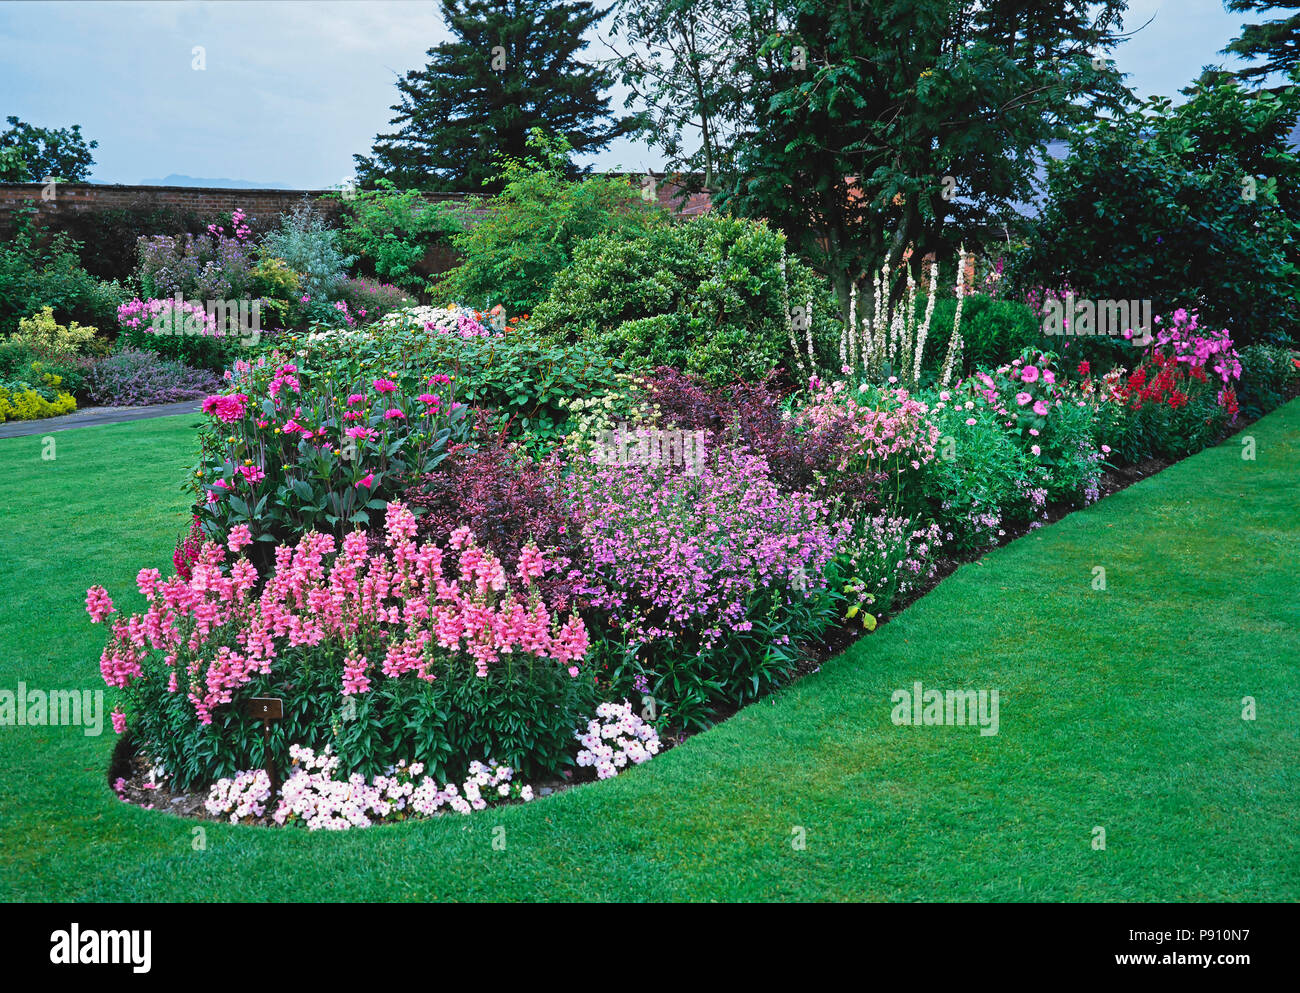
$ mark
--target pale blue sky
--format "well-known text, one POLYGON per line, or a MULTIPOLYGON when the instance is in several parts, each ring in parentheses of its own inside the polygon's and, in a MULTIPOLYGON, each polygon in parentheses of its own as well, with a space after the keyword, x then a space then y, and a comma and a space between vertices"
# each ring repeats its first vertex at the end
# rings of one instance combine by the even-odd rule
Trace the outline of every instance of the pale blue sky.
MULTIPOLYGON (((99 140, 93 181, 131 183, 172 174, 273 183, 296 188, 334 187, 352 174, 352 153, 367 152, 376 133, 386 128, 398 76, 425 63, 425 50, 448 37, 436 4, 425 0, 368 0, 364 2, 155 2, 140 3, 0 2, 0 118, 12 114, 34 124, 59 127, 79 123, 86 137, 99 140), (205 48, 206 70, 192 69, 194 46, 205 48)), ((1244 15, 1225 13, 1220 0, 1133 0, 1125 27, 1134 29, 1154 14, 1156 20, 1118 50, 1116 62, 1140 95, 1175 95, 1207 64, 1223 64, 1219 51, 1236 33, 1244 15)), ((589 160, 599 169, 661 167, 662 156, 643 145, 624 141, 589 160)), ((610 53, 597 40, 588 51, 605 57, 610 53)))

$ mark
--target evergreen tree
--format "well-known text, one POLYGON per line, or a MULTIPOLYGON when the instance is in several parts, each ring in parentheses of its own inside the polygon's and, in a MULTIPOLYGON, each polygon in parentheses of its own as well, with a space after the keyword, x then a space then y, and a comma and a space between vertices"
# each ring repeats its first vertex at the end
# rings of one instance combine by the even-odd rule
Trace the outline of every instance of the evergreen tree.
POLYGON ((1248 61, 1262 60, 1261 64, 1242 69, 1235 75, 1244 80, 1261 80, 1273 74, 1288 75, 1300 64, 1300 4, 1271 2, 1273 0, 1226 0, 1225 8, 1232 12, 1263 12, 1273 10, 1294 10, 1290 16, 1261 23, 1243 25, 1241 34, 1224 49, 1225 54, 1235 54, 1248 61))
POLYGON ((497 154, 524 158, 529 131, 535 127, 564 137, 576 152, 599 150, 630 128, 628 123, 611 121, 607 98, 600 93, 612 84, 608 73, 575 58, 588 45, 581 36, 608 13, 589 2, 548 2, 544 0, 443 0, 441 10, 456 39, 428 50, 430 61, 422 70, 411 70, 398 84, 401 102, 393 106, 395 132, 378 135, 370 156, 355 156, 359 181, 367 187, 383 176, 401 188, 454 191, 498 190, 497 154))

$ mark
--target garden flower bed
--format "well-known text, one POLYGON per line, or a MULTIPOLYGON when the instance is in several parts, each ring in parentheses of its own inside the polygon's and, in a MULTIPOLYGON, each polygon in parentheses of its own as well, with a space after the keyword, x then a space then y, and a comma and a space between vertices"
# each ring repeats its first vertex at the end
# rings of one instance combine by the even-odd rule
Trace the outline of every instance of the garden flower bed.
POLYGON ((569 352, 586 370, 567 382, 569 398, 599 390, 600 403, 578 403, 501 381, 498 356, 538 353, 525 321, 494 330, 465 308, 397 312, 375 325, 271 342, 227 371, 225 390, 206 399, 202 457, 194 471, 195 524, 177 549, 175 578, 144 569, 137 580, 149 610, 122 619, 101 587, 88 592, 88 611, 114 629, 100 669, 126 702, 113 721, 131 743, 115 760, 113 783, 123 799, 242 822, 335 829, 516 801, 631 767, 809 672, 852 637, 874 629, 956 567, 1201 446, 1240 421, 1233 387, 1242 367, 1226 335, 1201 335, 1193 315, 1178 312, 1131 371, 1115 368, 1102 377, 1038 348, 943 387, 872 378, 869 345, 849 344, 839 378, 814 375, 803 390, 775 379, 721 387, 667 368, 625 375, 569 352), (266 741, 244 711, 250 698, 283 697, 286 715, 266 741), (263 768, 277 769, 278 796, 263 768))

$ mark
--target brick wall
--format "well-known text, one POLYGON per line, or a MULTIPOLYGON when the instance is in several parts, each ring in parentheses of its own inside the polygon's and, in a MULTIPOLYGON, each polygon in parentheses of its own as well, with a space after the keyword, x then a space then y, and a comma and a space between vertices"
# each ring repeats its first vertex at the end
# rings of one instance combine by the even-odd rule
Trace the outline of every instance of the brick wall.
MULTIPOLYGON (((42 199, 43 183, 0 184, 0 230, 9 231, 15 211, 23 205, 36 205, 41 222, 57 228, 59 217, 69 213, 120 208, 165 207, 213 216, 237 207, 264 222, 291 210, 305 196, 314 202, 321 212, 330 215, 337 213, 340 205, 328 190, 273 190, 82 184, 57 184, 52 199, 42 199)), ((684 205, 675 200, 678 187, 667 179, 661 179, 656 186, 657 197, 666 207, 686 217, 705 212, 710 208, 708 194, 692 193, 684 205)), ((463 195, 455 193, 425 193, 425 199, 431 202, 450 202, 463 199, 463 195)))
MULTIPOLYGON (((213 216, 237 207, 265 222, 291 210, 306 196, 326 215, 336 214, 341 204, 329 195, 338 191, 318 190, 273 190, 82 184, 58 184, 51 199, 42 198, 43 183, 0 184, 0 229, 9 230, 15 210, 25 205, 36 205, 39 221, 56 228, 60 217, 72 213, 119 208, 169 208, 194 211, 202 215, 213 216)), ((452 201, 462 198, 457 194, 425 194, 429 201, 452 201)))
MULTIPOLYGON (((44 184, 37 183, 22 184, 0 184, 0 237, 10 237, 18 210, 30 204, 37 208, 37 223, 58 230, 80 214, 118 209, 146 210, 164 208, 210 218, 238 207, 256 220, 255 228, 263 231, 277 226, 277 216, 290 211, 306 196, 326 216, 335 216, 342 205, 328 190, 286 190, 82 184, 58 184, 51 199, 43 199, 44 184)), ((711 204, 707 193, 694 193, 683 203, 676 198, 680 187, 665 176, 657 180, 655 191, 661 204, 679 216, 688 217, 709 211, 711 204)), ((449 246, 435 246, 420 268, 426 274, 442 272, 458 264, 458 258, 449 246)), ((425 193, 428 202, 453 202, 465 199, 463 193, 425 193)), ((640 186, 640 176, 631 176, 634 186, 640 186)))

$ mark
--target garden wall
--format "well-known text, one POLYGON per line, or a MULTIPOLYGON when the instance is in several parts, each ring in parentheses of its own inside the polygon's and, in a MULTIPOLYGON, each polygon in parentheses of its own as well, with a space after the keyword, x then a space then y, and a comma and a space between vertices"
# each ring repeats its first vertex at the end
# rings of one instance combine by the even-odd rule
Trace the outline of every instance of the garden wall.
MULTIPOLYGON (((305 196, 327 217, 336 216, 342 204, 331 190, 244 189, 76 183, 58 184, 49 198, 43 198, 44 183, 0 184, 0 237, 11 237, 19 211, 30 206, 37 207, 37 223, 54 231, 66 231, 84 245, 82 262, 91 273, 104 278, 123 277, 134 265, 136 236, 153 233, 200 232, 209 220, 237 207, 249 214, 254 230, 260 233, 276 226, 280 215, 292 210, 305 196)), ((680 187, 664 177, 655 184, 659 202, 682 218, 707 212, 711 205, 708 193, 693 193, 682 203, 677 197, 680 187)), ((458 265, 458 255, 447 245, 435 245, 426 257, 420 270, 430 274, 446 271, 458 265)), ((460 193, 425 193, 428 202, 453 202, 465 199, 460 193)), ((639 186, 639 176, 628 177, 639 186)))
MULTIPOLYGON (((0 184, 0 234, 9 235, 17 210, 26 205, 36 205, 40 222, 58 229, 60 220, 71 214, 119 209, 148 209, 169 208, 210 217, 237 207, 264 222, 291 210, 306 195, 327 217, 337 214, 340 205, 332 190, 297 190, 170 187, 135 185, 58 184, 51 199, 42 199, 43 183, 23 184, 0 184)), ((693 193, 680 205, 676 199, 679 187, 664 178, 657 185, 656 193, 661 204, 681 216, 693 216, 710 210, 710 199, 708 193, 693 193)), ((456 193, 425 193, 427 201, 460 201, 465 195, 456 193)))

